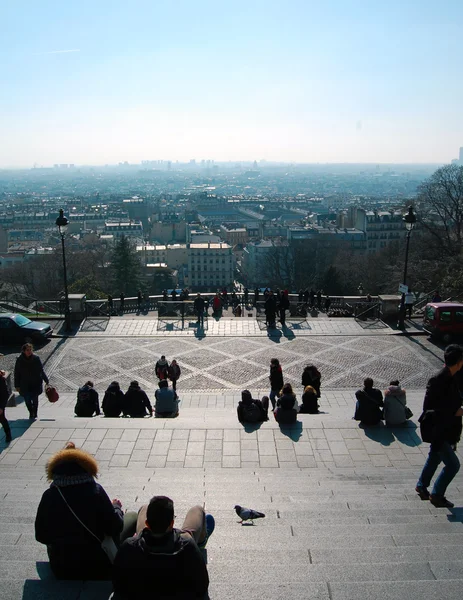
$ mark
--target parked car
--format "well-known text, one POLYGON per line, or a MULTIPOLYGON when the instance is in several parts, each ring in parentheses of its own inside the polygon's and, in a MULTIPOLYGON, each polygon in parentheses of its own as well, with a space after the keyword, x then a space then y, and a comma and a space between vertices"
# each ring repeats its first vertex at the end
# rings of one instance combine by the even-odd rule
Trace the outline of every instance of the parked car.
POLYGON ((425 308, 423 322, 423 328, 432 336, 443 340, 447 345, 453 338, 458 337, 463 335, 463 304, 459 303, 445 302, 437 302, 435 303, 428 303, 425 308))
POLYGON ((28 341, 43 342, 52 336, 52 329, 50 325, 46 323, 37 321, 33 321, 26 317, 20 314, 10 313, 0 313, 0 343, 24 343, 28 341))

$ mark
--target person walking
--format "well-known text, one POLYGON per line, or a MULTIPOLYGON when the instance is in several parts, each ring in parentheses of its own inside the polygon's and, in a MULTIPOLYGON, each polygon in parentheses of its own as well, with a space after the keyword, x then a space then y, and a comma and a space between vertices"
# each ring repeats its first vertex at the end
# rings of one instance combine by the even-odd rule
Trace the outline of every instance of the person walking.
POLYGON ((272 406, 272 410, 276 409, 275 408, 276 402, 276 398, 280 392, 283 387, 284 383, 282 369, 279 362, 278 358, 272 358, 270 364, 270 372, 269 377, 271 389, 269 396, 272 406))
POLYGON ((194 309, 196 314, 198 318, 198 324, 201 328, 204 324, 204 317, 205 301, 199 292, 197 296, 194 301, 194 309))
POLYGON ((179 378, 181 374, 181 370, 180 367, 175 359, 173 359, 169 367, 168 368, 168 377, 171 381, 173 390, 176 391, 176 385, 179 378))
POLYGON ((9 398, 9 394, 5 376, 5 371, 0 370, 0 422, 3 427, 5 434, 5 442, 9 444, 12 440, 11 430, 7 419, 5 413, 6 406, 9 398))
POLYGON ((26 342, 22 347, 20 356, 16 360, 14 372, 14 386, 17 392, 24 397, 25 402, 29 412, 29 419, 36 419, 38 415, 38 399, 43 390, 43 382, 48 385, 49 379, 44 371, 42 363, 39 357, 34 353, 32 344, 26 342))
POLYGON ((165 355, 162 355, 158 361, 156 362, 155 369, 155 373, 158 379, 160 380, 167 379, 168 376, 169 364, 165 357, 165 355))
POLYGON ((429 500, 436 507, 453 508, 454 504, 446 499, 445 494, 448 487, 460 468, 460 463, 456 453, 456 446, 461 438, 463 409, 456 375, 463 366, 463 348, 455 343, 445 348, 444 357, 445 366, 435 375, 430 378, 427 384, 423 407, 423 415, 428 411, 433 411, 433 422, 431 446, 427 459, 415 489, 422 500, 429 500), (428 490, 432 478, 441 462, 445 465, 435 482, 431 494, 428 490))

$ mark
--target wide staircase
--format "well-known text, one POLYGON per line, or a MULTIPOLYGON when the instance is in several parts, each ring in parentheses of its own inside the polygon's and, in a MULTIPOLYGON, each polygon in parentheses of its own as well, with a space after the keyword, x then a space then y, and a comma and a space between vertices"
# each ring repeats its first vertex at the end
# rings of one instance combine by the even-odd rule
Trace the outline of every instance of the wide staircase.
MULTIPOLYGON (((379 440, 376 451, 370 438, 370 455, 353 467, 326 466, 321 460, 324 444, 315 441, 325 439, 363 439, 364 432, 357 436, 357 423, 323 415, 301 415, 302 430, 280 430, 273 421, 265 422, 260 429, 246 433, 229 410, 215 408, 213 416, 192 407, 183 409, 180 420, 167 422, 147 418, 135 427, 133 420, 77 419, 57 413, 54 422, 44 408, 41 420, 20 431, 23 407, 9 409, 9 419, 18 423, 12 448, 1 445, 0 478, 0 600, 34 599, 101 600, 108 598, 112 586, 107 582, 56 582, 50 573, 45 547, 34 540, 34 520, 39 500, 47 485, 43 468, 50 452, 60 449, 69 438, 98 456, 102 470, 100 481, 111 497, 121 498, 126 509, 136 508, 155 494, 166 494, 174 499, 178 525, 191 505, 201 503, 216 517, 216 529, 207 547, 211 599, 340 600, 403 600, 411 598, 461 599, 463 587, 463 477, 459 474, 448 491, 456 509, 438 509, 418 498, 413 489, 425 454, 419 443, 412 454, 415 466, 381 466, 385 450, 379 440), (162 451, 157 454, 159 467, 142 453, 155 439, 177 441, 164 451, 178 453, 177 466, 166 466, 162 451), (201 466, 185 466, 186 440, 207 440, 201 466), (241 463, 235 468, 224 468, 226 439, 241 440, 241 463), (251 525, 240 525, 233 505, 239 504, 264 512, 267 516, 251 525), (111 439, 136 441, 130 463, 121 459, 119 467, 114 461, 115 444, 108 443, 111 439), (274 444, 277 466, 262 467, 258 462, 243 463, 245 453, 259 450, 259 456, 271 455, 274 444)), ((398 431, 397 440, 404 439, 398 431)))

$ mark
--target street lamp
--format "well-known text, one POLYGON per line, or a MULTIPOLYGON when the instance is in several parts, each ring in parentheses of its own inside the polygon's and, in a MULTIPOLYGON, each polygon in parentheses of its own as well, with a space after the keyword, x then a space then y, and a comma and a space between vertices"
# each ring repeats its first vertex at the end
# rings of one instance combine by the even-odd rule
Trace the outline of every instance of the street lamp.
MULTIPOLYGON (((416 222, 416 216, 413 211, 413 207, 409 206, 407 214, 403 218, 406 228, 407 232, 406 237, 406 247, 404 268, 403 281, 403 285, 406 285, 408 262, 410 236, 416 222)), ((405 328, 405 293, 406 292, 402 291, 399 313, 398 328, 404 330, 405 328)))
POLYGON ((67 276, 66 264, 65 247, 65 242, 64 242, 69 222, 67 218, 64 215, 63 209, 60 209, 59 216, 56 220, 56 224, 58 228, 61 239, 62 246, 63 266, 64 280, 65 302, 65 329, 68 333, 72 330, 68 291, 67 276))

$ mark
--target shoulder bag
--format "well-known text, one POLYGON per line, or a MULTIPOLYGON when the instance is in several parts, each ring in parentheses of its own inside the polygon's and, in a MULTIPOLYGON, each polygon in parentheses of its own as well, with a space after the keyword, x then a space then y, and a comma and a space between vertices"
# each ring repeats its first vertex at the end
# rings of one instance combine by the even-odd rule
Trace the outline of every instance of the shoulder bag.
POLYGON ((55 486, 62 498, 65 503, 68 507, 71 512, 80 524, 96 539, 107 556, 111 564, 113 564, 118 549, 112 537, 107 535, 101 540, 82 522, 70 506, 66 500, 59 487, 55 486))

